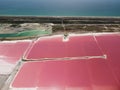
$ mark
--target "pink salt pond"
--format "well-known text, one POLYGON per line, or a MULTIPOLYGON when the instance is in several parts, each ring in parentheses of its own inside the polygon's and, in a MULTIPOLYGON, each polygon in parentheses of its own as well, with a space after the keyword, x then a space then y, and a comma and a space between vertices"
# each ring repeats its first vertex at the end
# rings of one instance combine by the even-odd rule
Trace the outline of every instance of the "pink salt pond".
POLYGON ((26 53, 23 58, 25 61, 18 72, 15 76, 10 86, 10 90, 24 90, 22 89, 29 90, 120 90, 120 38, 120 34, 118 33, 114 33, 108 34, 110 33, 103 34, 99 33, 101 34, 93 34, 73 35, 69 35, 65 40, 62 35, 53 36, 49 36, 40 38, 32 43, 30 48, 26 51, 26 53))

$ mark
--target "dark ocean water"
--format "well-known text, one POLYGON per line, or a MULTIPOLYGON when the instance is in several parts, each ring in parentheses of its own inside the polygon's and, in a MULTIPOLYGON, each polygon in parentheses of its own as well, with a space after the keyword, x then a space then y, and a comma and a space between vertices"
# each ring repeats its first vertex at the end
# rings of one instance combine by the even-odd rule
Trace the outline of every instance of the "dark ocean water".
POLYGON ((120 0, 0 0, 0 15, 25 15, 46 16, 120 16, 120 0))

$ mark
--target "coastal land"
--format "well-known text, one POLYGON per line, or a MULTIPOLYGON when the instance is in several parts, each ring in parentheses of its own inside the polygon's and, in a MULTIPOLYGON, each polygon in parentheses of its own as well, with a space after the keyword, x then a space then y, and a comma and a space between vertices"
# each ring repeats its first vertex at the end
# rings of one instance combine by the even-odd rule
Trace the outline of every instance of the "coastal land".
MULTIPOLYGON (((46 17, 36 16, 0 16, 0 34, 6 34, 17 33, 28 30, 40 30, 50 32, 52 32, 47 35, 57 34, 76 33, 89 33, 93 32, 95 33, 102 32, 120 32, 120 17, 71 17, 53 16, 46 17)), ((33 38, 37 37, 41 37, 38 35, 34 37, 33 35, 33 38)), ((16 37, 14 39, 20 39, 18 37, 16 38, 16 37)), ((22 37, 21 39, 23 39, 27 37, 22 37)), ((2 40, 5 39, 7 38, 2 38, 2 40)), ((2 35, 5 36, 7 35, 2 35)), ((28 36, 27 38, 29 38, 28 36)), ((9 39, 8 37, 7 39, 9 39)))

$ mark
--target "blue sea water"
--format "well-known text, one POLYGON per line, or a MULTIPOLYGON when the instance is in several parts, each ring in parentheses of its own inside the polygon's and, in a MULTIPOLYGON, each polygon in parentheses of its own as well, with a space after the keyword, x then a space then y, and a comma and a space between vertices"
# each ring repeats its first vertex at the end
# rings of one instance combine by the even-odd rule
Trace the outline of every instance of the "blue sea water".
POLYGON ((120 0, 0 0, 0 15, 23 15, 40 16, 120 16, 120 0))

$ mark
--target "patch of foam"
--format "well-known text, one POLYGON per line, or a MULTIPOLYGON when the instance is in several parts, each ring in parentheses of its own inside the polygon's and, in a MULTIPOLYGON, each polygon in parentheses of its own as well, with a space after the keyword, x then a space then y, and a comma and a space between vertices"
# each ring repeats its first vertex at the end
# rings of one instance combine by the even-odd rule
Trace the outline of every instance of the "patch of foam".
POLYGON ((9 90, 37 90, 37 88, 12 88, 9 90))
POLYGON ((64 36, 62 34, 60 35, 56 35, 50 36, 46 36, 38 38, 38 40, 50 39, 54 38, 58 38, 64 36))
POLYGON ((105 32, 107 33, 104 32, 102 33, 92 33, 96 36, 100 36, 105 35, 110 35, 114 34, 119 35, 120 33, 120 32, 105 32))
POLYGON ((31 42, 33 40, 17 40, 13 41, 4 41, 0 42, 1 43, 12 43, 25 42, 31 42))
POLYGON ((11 64, 7 62, 3 59, 0 59, 0 74, 10 74, 14 68, 15 65, 13 64, 11 64))

